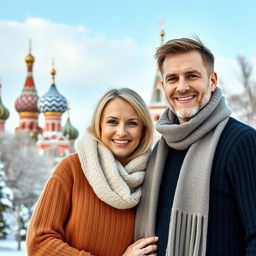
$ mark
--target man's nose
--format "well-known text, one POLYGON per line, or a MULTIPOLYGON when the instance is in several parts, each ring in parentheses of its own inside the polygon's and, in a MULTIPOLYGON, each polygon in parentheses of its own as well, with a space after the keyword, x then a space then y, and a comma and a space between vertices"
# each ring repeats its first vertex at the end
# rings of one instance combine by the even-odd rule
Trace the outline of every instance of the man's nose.
POLYGON ((177 91, 182 93, 183 92, 187 91, 189 88, 189 84, 187 80, 183 78, 180 78, 176 89, 177 91))

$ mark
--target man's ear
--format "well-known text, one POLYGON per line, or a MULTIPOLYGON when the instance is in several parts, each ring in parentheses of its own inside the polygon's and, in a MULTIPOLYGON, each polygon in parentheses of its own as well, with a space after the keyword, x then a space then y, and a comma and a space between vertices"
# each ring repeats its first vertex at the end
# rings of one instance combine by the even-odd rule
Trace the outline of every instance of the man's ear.
POLYGON ((214 72, 210 75, 210 80, 211 92, 214 92, 217 86, 218 76, 217 78, 217 74, 218 73, 214 72))
POLYGON ((164 88, 164 83, 161 79, 161 84, 163 90, 164 88))

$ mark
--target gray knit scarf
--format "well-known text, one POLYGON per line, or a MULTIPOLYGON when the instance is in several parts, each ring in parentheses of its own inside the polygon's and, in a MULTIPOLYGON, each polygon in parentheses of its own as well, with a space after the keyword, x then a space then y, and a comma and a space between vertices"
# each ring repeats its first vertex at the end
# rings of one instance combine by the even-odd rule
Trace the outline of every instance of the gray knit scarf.
POLYGON ((221 134, 229 118, 231 112, 227 105, 220 89, 216 88, 209 103, 194 117, 188 122, 179 125, 174 124, 175 116, 168 108, 163 114, 157 124, 157 129, 162 135, 159 145, 154 149, 150 158, 146 172, 146 177, 143 186, 142 200, 138 207, 137 212, 135 230, 135 239, 154 235, 156 213, 158 202, 158 195, 159 191, 166 158, 168 154, 168 146, 178 150, 188 149, 188 150, 182 165, 176 189, 171 214, 169 229, 168 242, 166 252, 166 256, 204 256, 206 252, 206 245, 208 221, 210 177, 212 164, 215 151, 221 134))
POLYGON ((118 161, 115 158, 110 150, 100 143, 98 143, 90 134, 86 134, 83 138, 79 140, 76 147, 83 172, 88 181, 98 198, 115 208, 120 209, 128 209, 137 205, 141 196, 141 186, 144 179, 146 167, 150 152, 149 151, 133 159, 127 164, 124 166, 118 161))

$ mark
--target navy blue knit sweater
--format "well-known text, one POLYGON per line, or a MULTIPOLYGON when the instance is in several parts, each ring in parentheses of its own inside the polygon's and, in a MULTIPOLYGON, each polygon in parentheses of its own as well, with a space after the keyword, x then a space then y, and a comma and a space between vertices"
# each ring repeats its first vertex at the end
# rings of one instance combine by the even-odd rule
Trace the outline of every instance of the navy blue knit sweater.
MULTIPOLYGON (((230 118, 221 136, 215 152, 211 174, 209 214, 206 256, 256 256, 256 131, 252 128, 232 118, 230 118)), ((170 148, 168 157, 166 161, 165 168, 159 193, 159 197, 155 232, 159 239, 158 245, 159 249, 158 256, 164 256, 168 237, 168 229, 172 204, 181 166, 187 151, 186 150, 180 151, 170 148)))

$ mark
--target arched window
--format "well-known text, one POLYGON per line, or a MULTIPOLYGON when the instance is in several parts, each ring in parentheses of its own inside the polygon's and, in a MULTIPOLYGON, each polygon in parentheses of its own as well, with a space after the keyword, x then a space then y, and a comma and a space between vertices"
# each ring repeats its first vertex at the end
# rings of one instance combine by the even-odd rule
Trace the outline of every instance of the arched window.
POLYGON ((29 129, 30 131, 33 130, 34 126, 32 121, 29 125, 29 129))
POLYGON ((161 93, 160 89, 157 89, 156 92, 156 100, 157 102, 161 102, 161 93))

